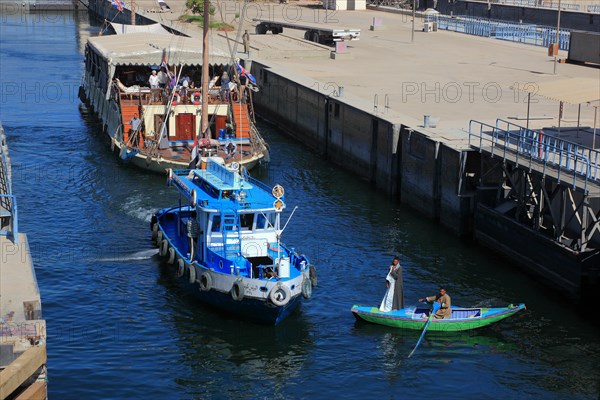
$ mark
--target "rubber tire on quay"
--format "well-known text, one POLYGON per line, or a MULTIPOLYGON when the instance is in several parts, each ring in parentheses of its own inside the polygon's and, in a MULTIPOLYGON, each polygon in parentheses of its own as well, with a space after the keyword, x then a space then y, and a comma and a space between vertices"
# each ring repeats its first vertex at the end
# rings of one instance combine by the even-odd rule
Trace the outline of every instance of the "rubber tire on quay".
POLYGON ((167 240, 165 239, 163 239, 160 246, 159 255, 162 257, 166 256, 168 251, 169 245, 167 240))
POLYGON ((209 291, 212 289, 213 285, 213 281, 210 272, 206 271, 201 274, 199 282, 200 284, 200 290, 203 291, 209 291))
POLYGON ((185 271, 185 263, 183 259, 178 259, 178 265, 177 276, 178 278, 182 277, 185 271))
POLYGON ((196 280, 196 272, 195 268, 193 264, 190 264, 188 269, 189 279, 189 283, 193 284, 196 280))
POLYGON ((304 278, 301 288, 302 294, 305 299, 310 299, 312 296, 312 282, 310 279, 304 278))
POLYGON ((244 296, 244 286, 241 280, 238 280, 234 282, 232 287, 230 291, 231 297, 232 295, 233 300, 238 301, 239 301, 243 300, 244 296))
POLYGON ((289 302, 291 298, 291 294, 290 290, 287 286, 279 284, 273 288, 269 294, 269 300, 275 305, 279 307, 283 307, 289 302))

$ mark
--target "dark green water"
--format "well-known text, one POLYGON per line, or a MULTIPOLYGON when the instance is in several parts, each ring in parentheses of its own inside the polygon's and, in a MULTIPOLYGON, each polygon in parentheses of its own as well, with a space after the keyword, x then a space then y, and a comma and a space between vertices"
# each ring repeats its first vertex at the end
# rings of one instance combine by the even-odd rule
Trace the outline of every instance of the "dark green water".
POLYGON ((271 184, 280 183, 285 187, 289 211, 299 206, 284 234, 284 241, 307 254, 318 267, 319 283, 311 300, 279 327, 254 326, 214 312, 185 297, 176 286, 168 269, 153 256, 148 221, 153 210, 172 204, 178 197, 166 187, 164 179, 117 163, 95 124, 79 112, 77 94, 82 68, 82 43, 98 29, 90 26, 87 16, 64 14, 24 15, 5 12, 0 17, 0 117, 7 133, 13 164, 13 186, 19 202, 20 229, 28 233, 48 327, 49 398, 55 399, 315 399, 336 397, 346 399, 390 399, 442 397, 448 399, 598 399, 600 368, 600 333, 592 318, 578 314, 557 295, 502 260, 473 245, 463 243, 411 209, 392 203, 365 183, 322 160, 266 122, 260 128, 272 148, 272 164, 253 174, 271 184), (524 302, 528 310, 489 328, 464 334, 428 334, 412 359, 407 358, 420 334, 356 323, 349 310, 353 304, 379 304, 385 290, 384 277, 391 258, 398 253, 403 263, 406 301, 413 305, 419 297, 434 294, 439 283, 446 283, 455 304, 496 306, 524 302))

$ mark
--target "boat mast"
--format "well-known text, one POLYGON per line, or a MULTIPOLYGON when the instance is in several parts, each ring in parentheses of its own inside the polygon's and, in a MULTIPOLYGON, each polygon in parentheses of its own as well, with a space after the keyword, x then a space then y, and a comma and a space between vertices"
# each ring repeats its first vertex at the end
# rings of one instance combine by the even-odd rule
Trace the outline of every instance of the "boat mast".
POLYGON ((210 4, 209 0, 204 0, 203 5, 203 49, 202 47, 203 54, 202 77, 202 91, 201 96, 202 100, 201 111, 201 133, 204 138, 208 136, 208 98, 209 64, 208 36, 209 22, 209 8, 210 4))

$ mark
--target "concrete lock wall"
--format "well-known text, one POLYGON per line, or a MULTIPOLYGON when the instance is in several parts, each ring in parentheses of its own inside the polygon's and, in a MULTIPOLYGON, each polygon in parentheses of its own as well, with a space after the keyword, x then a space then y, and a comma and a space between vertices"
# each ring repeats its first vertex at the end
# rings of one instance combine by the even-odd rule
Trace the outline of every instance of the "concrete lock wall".
POLYGON ((337 164, 361 178, 370 181, 377 188, 428 216, 440 221, 442 225, 459 235, 465 235, 472 230, 473 198, 469 196, 459 197, 460 166, 462 150, 458 150, 434 140, 426 131, 420 132, 367 111, 342 97, 318 91, 319 85, 311 81, 302 82, 298 79, 294 80, 256 61, 252 61, 252 72, 257 77, 260 90, 254 97, 255 105, 259 114, 282 127, 292 136, 337 164))
POLYGON ((497 212, 487 207, 480 205, 476 209, 475 222, 475 237, 477 241, 489 248, 501 253, 526 270, 537 275, 576 301, 582 295, 581 290, 582 270, 583 266, 577 255, 564 247, 557 247, 555 242, 551 239, 541 235, 509 218, 503 216, 497 212))
POLYGON ((437 161, 439 146, 439 142, 432 139, 422 133, 403 127, 401 138, 401 172, 402 176, 401 181, 401 201, 420 211, 428 217, 437 219, 439 216, 438 198, 439 188, 439 166, 437 161))
POLYGON ((255 106, 259 114, 284 128, 288 133, 309 147, 324 155, 333 162, 354 173, 359 177, 371 181, 377 188, 393 195, 397 189, 397 174, 394 168, 396 144, 398 140, 399 126, 350 104, 333 92, 324 93, 319 90, 320 86, 313 81, 297 82, 256 61, 252 61, 252 73, 257 77, 260 90, 254 97, 255 106))

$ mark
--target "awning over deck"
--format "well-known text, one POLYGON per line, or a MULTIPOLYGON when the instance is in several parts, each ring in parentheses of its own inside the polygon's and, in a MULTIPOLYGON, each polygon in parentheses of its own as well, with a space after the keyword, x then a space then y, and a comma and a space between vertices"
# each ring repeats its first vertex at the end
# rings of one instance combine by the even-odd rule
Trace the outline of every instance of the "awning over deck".
POLYGON ((158 23, 146 25, 137 25, 123 24, 112 22, 109 23, 115 31, 117 35, 136 33, 142 32, 145 33, 150 33, 171 35, 171 33, 165 29, 162 25, 158 23))
MULTIPOLYGON (((168 65, 202 65, 202 40, 194 39, 180 36, 143 32, 118 35, 111 35, 88 38, 88 44, 95 52, 108 61, 110 66, 127 65, 160 65, 163 59, 163 51, 168 65)), ((218 48, 210 48, 209 64, 227 64, 231 62, 231 58, 228 52, 218 48)))

